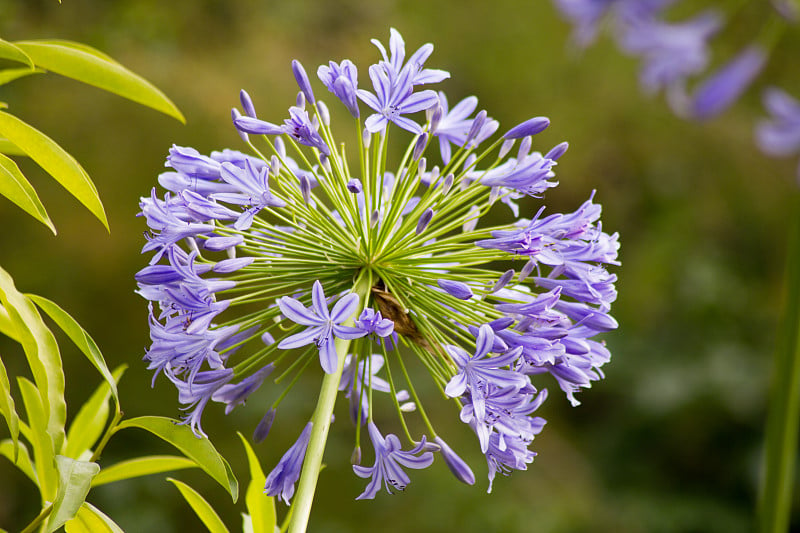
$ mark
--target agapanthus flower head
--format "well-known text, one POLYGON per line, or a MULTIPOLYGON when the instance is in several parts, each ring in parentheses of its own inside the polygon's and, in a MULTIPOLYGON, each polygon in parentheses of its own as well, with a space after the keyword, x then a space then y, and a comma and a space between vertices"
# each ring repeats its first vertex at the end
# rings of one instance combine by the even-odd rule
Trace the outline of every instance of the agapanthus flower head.
MULTIPOLYGON (((360 498, 373 498, 381 488, 403 490, 411 480, 405 468, 425 468, 439 454, 458 480, 474 484, 473 471, 437 433, 432 419, 413 381, 426 378, 453 400, 454 412, 475 435, 488 464, 489 488, 497 472, 525 469, 535 454, 529 448, 545 422, 536 414, 547 395, 547 385, 558 385, 574 405, 580 391, 600 379, 611 354, 596 336, 618 327, 609 313, 616 296, 616 276, 607 269, 618 264, 618 235, 604 232, 594 194, 572 213, 549 213, 543 206, 518 218, 520 198, 539 199, 556 185, 555 169, 568 147, 564 142, 537 152, 533 146, 550 121, 538 116, 503 129, 470 95, 450 109, 444 92, 425 87, 450 77, 445 71, 425 67, 434 47, 426 43, 407 58, 403 38, 392 29, 388 49, 375 40, 381 57, 367 69, 373 90, 359 88, 357 67, 349 60, 323 65, 316 71, 323 85, 356 120, 338 125, 298 61, 291 64, 300 92, 283 123, 263 120, 246 91, 240 94, 243 109, 231 115, 252 156, 230 149, 203 155, 190 148, 172 147, 160 184, 169 191, 142 197, 140 207, 149 228, 144 248, 153 258, 137 275, 138 292, 150 302, 151 345, 145 357, 150 368, 175 384, 192 430, 202 435, 201 413, 212 402, 224 403, 228 412, 259 394, 263 417, 254 437, 263 440, 274 426, 276 410, 303 372, 315 373, 323 382, 319 403, 340 393, 349 400, 351 419, 359 428, 354 446, 355 474, 371 479, 360 498), (389 425, 383 405, 392 405, 399 431, 383 435, 374 421, 389 425), (365 432, 373 446, 373 466, 360 465, 365 432), (338 138, 353 132, 357 145, 346 150, 338 138), (421 425, 405 423, 409 417, 419 418, 421 425), (355 122, 356 132, 341 131, 355 122)), ((312 421, 268 477, 267 492, 289 502, 306 454, 322 460, 313 435, 329 426, 331 411, 315 410, 312 421)))

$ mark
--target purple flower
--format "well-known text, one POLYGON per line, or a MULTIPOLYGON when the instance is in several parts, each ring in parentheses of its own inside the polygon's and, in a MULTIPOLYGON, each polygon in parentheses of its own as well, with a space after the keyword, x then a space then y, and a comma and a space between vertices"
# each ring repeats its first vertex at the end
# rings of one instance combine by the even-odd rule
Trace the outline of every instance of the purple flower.
MULTIPOLYGON (((376 375, 384 365, 384 357, 377 354, 372 354, 365 360, 360 360, 349 353, 346 358, 343 371, 338 390, 346 392, 345 396, 349 401, 351 419, 355 423, 360 420, 360 425, 365 423, 369 414, 369 399, 367 393, 367 389, 387 393, 391 392, 390 384, 376 375)), ((406 401, 410 395, 404 390, 397 392, 397 401, 406 401)))
POLYGON ((223 386, 233 378, 233 369, 208 370, 197 373, 193 380, 188 382, 181 379, 167 366, 164 373, 173 383, 179 391, 179 402, 185 405, 182 409, 190 411, 181 423, 189 425, 197 437, 206 437, 201 426, 201 419, 204 408, 215 393, 223 386))
POLYGON ((584 47, 588 45, 595 39, 598 29, 599 22, 609 11, 612 5, 620 0, 555 0, 556 6, 563 15, 575 26, 573 38, 579 46, 584 47))
POLYGON ((310 421, 305 427, 297 440, 282 457, 275 468, 270 472, 266 479, 265 491, 268 496, 279 496, 288 506, 295 490, 295 484, 299 478, 309 441, 313 425, 310 421))
MULTIPOLYGON (((778 88, 770 88, 764 92, 763 99, 764 105, 771 116, 769 120, 764 120, 757 125, 756 132, 756 139, 759 146, 764 153, 775 156, 785 156, 800 152, 800 102, 778 88)), ((797 172, 798 179, 800 179, 800 165, 797 172)))
POLYGON ((344 326, 340 325, 356 312, 359 302, 358 295, 351 293, 338 300, 329 313, 328 306, 321 283, 317 280, 312 287, 312 306, 307 308, 295 298, 283 297, 276 301, 282 313, 290 320, 298 324, 309 327, 304 331, 290 336, 284 339, 279 343, 278 348, 285 349, 295 348, 315 342, 319 350, 321 366, 326 373, 333 373, 337 366, 337 355, 334 341, 334 337, 345 339, 353 339, 365 336, 367 332, 359 328, 344 326))
POLYGON ((692 117, 703 120, 708 119, 724 111, 743 93, 765 65, 768 56, 764 48, 754 44, 742 50, 739 54, 717 71, 709 76, 696 90, 689 105, 689 112, 692 117))
POLYGON ((537 134, 542 132, 549 126, 550 122, 548 118, 544 117, 534 117, 514 127, 503 135, 503 139, 517 139, 537 134))
POLYGON ((394 331, 394 322, 389 319, 383 318, 379 310, 378 312, 371 308, 365 308, 355 322, 357 327, 365 331, 367 335, 375 333, 380 338, 389 336, 394 331))
POLYGON ((246 378, 236 384, 225 384, 212 394, 212 401, 226 403, 225 414, 229 414, 233 410, 236 405, 243 404, 250 394, 260 387, 263 382, 274 368, 274 364, 270 363, 246 378))
POLYGON ((356 499, 373 499, 383 484, 387 492, 391 494, 393 489, 403 491, 411 480, 401 467, 420 469, 428 467, 434 460, 432 452, 426 450, 430 449, 425 438, 412 449, 408 451, 402 451, 400 442, 397 436, 390 434, 384 438, 373 422, 369 422, 368 430, 375 454, 375 463, 370 468, 354 464, 353 469, 356 475, 362 478, 371 478, 366 488, 356 499))
MULTIPOLYGON (((468 118, 476 109, 478 101, 476 97, 472 96, 465 98, 449 111, 446 95, 439 91, 438 96, 441 115, 436 126, 433 130, 433 135, 439 137, 440 150, 442 159, 445 164, 449 163, 452 154, 451 143, 459 147, 467 145, 467 138, 473 126, 474 120, 468 118)), ((498 122, 488 118, 483 124, 472 141, 475 146, 490 136, 498 127, 498 122)))
POLYGON ((369 69, 369 75, 376 93, 374 94, 362 89, 357 90, 358 97, 376 112, 368 117, 365 123, 366 129, 371 133, 382 131, 387 127, 389 121, 393 122, 400 127, 415 134, 420 134, 422 130, 421 126, 412 120, 402 116, 408 114, 424 110, 436 105, 438 99, 435 92, 430 90, 413 93, 412 69, 403 69, 397 78, 393 80, 381 65, 372 65, 369 69))
POLYGON ((438 286, 450 295, 462 300, 468 300, 474 296, 471 288, 466 284, 459 281, 443 279, 439 279, 437 282, 438 286))
POLYGON ((233 228, 240 231, 248 229, 252 224, 254 216, 263 209, 267 207, 284 207, 287 203, 272 195, 269 188, 268 177, 268 169, 265 165, 259 171, 246 159, 244 170, 228 162, 222 163, 221 170, 221 179, 237 189, 237 192, 227 193, 216 193, 212 195, 214 199, 229 203, 250 207, 238 216, 233 228))
POLYGON ((379 65, 385 70, 391 79, 399 77, 404 70, 410 71, 411 77, 410 82, 414 85, 439 82, 450 77, 448 72, 436 69, 422 69, 424 63, 433 51, 433 45, 429 43, 422 46, 409 58, 408 62, 404 63, 405 57, 405 44, 403 38, 397 30, 390 28, 390 56, 388 56, 385 48, 376 38, 370 41, 380 50, 383 60, 379 65))
POLYGON ((439 447, 446 464, 455 477, 460 481, 469 485, 473 485, 475 481, 475 478, 473 473, 469 466, 453 451, 441 437, 437 436, 434 440, 439 447))
POLYGON ((357 67, 349 60, 345 60, 338 64, 333 61, 329 62, 329 66, 324 65, 319 67, 317 72, 318 76, 323 83, 347 108, 352 115, 357 118, 360 116, 356 91, 358 86, 357 75, 357 67))
POLYGON ((704 70, 709 62, 708 40, 717 32, 721 25, 720 16, 714 12, 706 12, 690 20, 673 24, 650 18, 646 19, 637 18, 623 27, 620 43, 621 48, 627 52, 641 57, 644 63, 640 76, 641 84, 647 92, 653 93, 663 88, 683 91, 686 79, 704 70))
POLYGON ((311 88, 309 79, 302 65, 298 60, 292 60, 292 69, 296 80, 305 98, 309 103, 314 104, 315 100, 313 92, 311 88))

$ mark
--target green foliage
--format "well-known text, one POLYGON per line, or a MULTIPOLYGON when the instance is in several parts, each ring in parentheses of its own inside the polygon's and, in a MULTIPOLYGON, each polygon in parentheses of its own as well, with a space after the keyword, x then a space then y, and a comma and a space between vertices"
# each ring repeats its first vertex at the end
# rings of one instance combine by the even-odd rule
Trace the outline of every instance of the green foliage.
POLYGON ((196 491, 184 483, 172 478, 167 479, 176 486, 184 498, 189 504, 203 523, 211 533, 229 533, 229 531, 211 505, 196 491))
POLYGON ((65 529, 66 533, 122 533, 123 531, 116 523, 94 506, 87 502, 84 502, 73 519, 69 520, 65 525, 65 529))
POLYGON ((86 498, 90 489, 92 479, 100 470, 99 464, 93 462, 79 461, 66 457, 58 455, 56 461, 59 476, 58 493, 51 510, 45 529, 46 533, 52 533, 76 515, 86 498))
MULTIPOLYGON (((277 528, 277 519, 274 498, 266 495, 264 489, 266 479, 260 464, 252 448, 246 439, 241 433, 237 433, 245 450, 248 461, 250 476, 250 481, 246 490, 245 502, 248 513, 242 513, 243 520, 242 529, 244 533, 274 533, 277 528)), ((211 505, 193 488, 175 479, 168 478, 178 489, 203 523, 211 533, 225 533, 229 531, 211 505)))
POLYGON ((118 425, 117 430, 132 427, 143 429, 155 435, 174 446, 183 453, 186 457, 195 461, 199 467, 207 473, 229 492, 234 502, 238 499, 238 483, 228 463, 217 451, 207 438, 198 438, 187 425, 178 424, 173 420, 168 418, 152 416, 144 416, 127 420, 118 425))
MULTIPOLYGON (((60 40, 44 40, 11 42, 0 39, 0 58, 26 65, 26 69, 20 67, 0 69, 0 85, 37 73, 53 72, 99 88, 152 108, 185 123, 184 117, 174 104, 158 89, 145 79, 132 72, 104 53, 82 43, 60 40)), ((3 155, 27 155, 77 199, 108 228, 107 216, 94 184, 81 165, 52 139, 32 126, 8 113, 0 113, 0 193, 56 233, 54 226, 34 189, 13 161, 3 155)))

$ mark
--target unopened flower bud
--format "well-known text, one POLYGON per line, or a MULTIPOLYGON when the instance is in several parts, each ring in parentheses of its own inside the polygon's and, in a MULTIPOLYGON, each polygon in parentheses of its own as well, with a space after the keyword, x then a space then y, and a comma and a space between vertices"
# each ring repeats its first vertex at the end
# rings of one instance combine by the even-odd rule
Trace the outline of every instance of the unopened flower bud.
POLYGON ((426 229, 430 222, 434 213, 432 209, 428 208, 423 213, 420 217, 416 229, 416 234, 418 235, 426 229))

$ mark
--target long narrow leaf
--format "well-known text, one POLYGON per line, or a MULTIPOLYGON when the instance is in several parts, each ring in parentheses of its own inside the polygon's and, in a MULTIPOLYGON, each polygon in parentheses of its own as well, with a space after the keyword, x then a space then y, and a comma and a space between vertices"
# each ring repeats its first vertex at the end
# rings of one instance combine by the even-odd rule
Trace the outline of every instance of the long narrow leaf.
POLYGON ((39 482, 36 474, 33 468, 29 452, 24 443, 20 442, 17 446, 9 439, 0 440, 0 455, 3 455, 25 474, 34 484, 38 486, 39 482))
POLYGON ((4 40, 0 39, 0 58, 14 61, 28 65, 30 68, 34 68, 34 64, 31 58, 20 48, 14 44, 4 40))
POLYGON ((66 405, 64 398, 65 379, 60 355, 56 341, 52 333, 44 323, 35 306, 27 297, 17 291, 12 278, 6 271, 0 268, 0 300, 14 325, 25 354, 40 396, 48 432, 51 437, 55 451, 60 452, 65 437, 66 405))
POLYGON ((129 460, 123 461, 102 469, 98 475, 93 479, 92 485, 96 486, 118 481, 154 474, 190 468, 197 468, 199 465, 193 460, 179 456, 159 455, 161 456, 150 456, 140 457, 129 460))
POLYGON ((277 520, 274 498, 266 495, 264 489, 266 478, 259 461, 245 437, 240 433, 238 433, 246 452, 250 474, 250 481, 246 489, 245 498, 246 505, 249 512, 253 533, 274 533, 277 520))
POLYGON ((779 331, 773 367, 766 430, 764 477, 759 498, 759 525, 761 533, 782 533, 789 530, 798 443, 798 431, 800 427, 800 196, 796 192, 792 211, 794 219, 788 245, 784 310, 783 322, 779 331))
POLYGON ((8 155, 23 156, 27 156, 27 154, 14 144, 7 139, 0 137, 0 153, 8 155))
MULTIPOLYGON (((87 401, 81 407, 68 429, 66 444, 64 448, 64 455, 71 458, 78 459, 93 447, 103 432, 108 419, 109 409, 108 403, 111 393, 110 387, 107 382, 102 382, 87 401)), ((127 368, 121 365, 113 373, 113 377, 116 383, 127 368)))
POLYGON ((0 154, 0 193, 36 219, 43 223, 55 234, 56 230, 37 194, 32 186, 22 173, 14 161, 4 155, 0 154))
POLYGON ((0 85, 3 85, 15 80, 29 75, 42 73, 46 72, 44 70, 32 68, 15 68, 13 69, 4 69, 0 70, 0 85))
POLYGON ((98 509, 88 502, 84 502, 73 519, 69 520, 65 525, 65 529, 66 533, 124 533, 122 529, 110 518, 98 509))
POLYGON ((18 446, 19 430, 19 425, 20 419, 15 407, 15 403, 11 392, 11 388, 6 369, 1 357, 0 360, 0 413, 6 421, 14 447, 15 459, 18 446))
POLYGON ((184 117, 170 99, 148 81, 127 69, 104 54, 86 45, 64 41, 36 40, 38 41, 20 41, 14 43, 32 59, 35 65, 48 70, 100 88, 164 113, 184 123, 184 117))
POLYGON ((57 495, 45 529, 46 533, 52 533, 74 517, 84 502, 91 486, 91 480, 101 470, 98 464, 93 462, 79 461, 59 455, 56 460, 59 476, 59 486, 57 495))
POLYGON ((30 294, 25 295, 55 321, 58 326, 64 331, 101 374, 110 387, 115 400, 118 404, 118 395, 116 382, 108 368, 101 352, 92 337, 82 328, 78 322, 59 306, 55 303, 41 296, 30 294))
POLYGON ((166 478, 175 485, 203 523, 211 533, 229 533, 229 531, 213 508, 201 495, 188 485, 178 480, 171 478, 166 478))
POLYGON ((202 469, 225 488, 231 495, 234 502, 238 499, 238 483, 228 463, 217 451, 207 438, 198 438, 187 425, 181 425, 177 421, 164 417, 145 416, 123 421, 116 429, 119 430, 130 427, 140 428, 150 432, 174 446, 187 457, 195 461, 198 465, 202 469))
POLYGON ((0 305, 0 333, 1 333, 18 342, 20 342, 19 336, 17 333, 16 328, 4 306, 0 305))
POLYGON ((54 141, 40 131, 14 116, 4 112, 0 112, 0 135, 15 145, 39 165, 98 218, 108 230, 108 224, 106 215, 95 186, 86 172, 77 161, 54 141))
POLYGON ((40 493, 43 501, 53 501, 57 494, 58 482, 58 473, 55 461, 55 453, 51 437, 47 431, 47 423, 46 414, 41 403, 39 393, 33 383, 23 377, 17 377, 18 383, 30 426, 21 423, 20 428, 23 435, 31 444, 33 451, 34 467, 39 484, 40 493))

